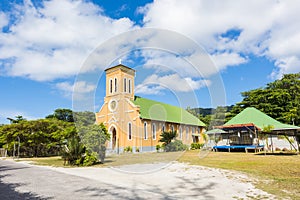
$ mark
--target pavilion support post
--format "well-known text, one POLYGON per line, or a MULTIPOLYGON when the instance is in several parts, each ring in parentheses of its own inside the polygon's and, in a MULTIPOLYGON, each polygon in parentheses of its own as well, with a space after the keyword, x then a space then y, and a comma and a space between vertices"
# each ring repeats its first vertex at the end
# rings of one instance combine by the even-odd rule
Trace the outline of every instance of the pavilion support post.
POLYGON ((297 149, 294 145, 286 135, 283 136, 286 138, 286 139, 295 150, 298 151, 299 147, 299 144, 297 149))
POLYGON ((299 147, 300 139, 300 135, 295 135, 296 141, 297 142, 298 154, 300 151, 300 145, 299 147))
POLYGON ((273 142, 273 138, 272 140, 273 136, 274 135, 270 135, 271 137, 271 147, 272 153, 274 153, 273 142))

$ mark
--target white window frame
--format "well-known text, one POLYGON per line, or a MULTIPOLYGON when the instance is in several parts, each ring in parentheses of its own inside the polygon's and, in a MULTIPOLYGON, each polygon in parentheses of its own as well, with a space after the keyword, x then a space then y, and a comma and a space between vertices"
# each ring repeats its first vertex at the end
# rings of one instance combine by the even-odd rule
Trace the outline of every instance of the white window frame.
POLYGON ((130 122, 128 122, 128 140, 132 140, 132 123, 130 122))
POLYGON ((152 123, 152 139, 155 140, 156 140, 156 124, 154 123, 152 123))
POLYGON ((123 89, 126 94, 127 91, 127 86, 126 82, 127 84, 127 79, 125 77, 124 80, 123 85, 124 83, 123 89))
POLYGON ((147 140, 148 138, 147 126, 147 122, 144 122, 144 140, 147 140))
POLYGON ((118 81, 116 77, 114 79, 114 92, 117 93, 118 89, 118 81))
POLYGON ((113 80, 111 79, 109 79, 109 91, 111 95, 113 92, 113 80))
POLYGON ((131 83, 131 79, 128 79, 128 93, 131 93, 132 92, 131 83))
POLYGON ((186 127, 186 140, 190 139, 189 138, 189 127, 186 127))

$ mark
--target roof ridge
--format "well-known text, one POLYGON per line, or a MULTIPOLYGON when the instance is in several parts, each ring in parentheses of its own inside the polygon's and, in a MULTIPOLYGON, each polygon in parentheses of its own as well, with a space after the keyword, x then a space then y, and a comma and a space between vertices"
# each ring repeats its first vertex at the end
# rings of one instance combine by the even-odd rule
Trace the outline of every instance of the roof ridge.
POLYGON ((136 98, 140 98, 148 100, 162 104, 164 104, 168 106, 177 107, 175 108, 180 108, 186 111, 185 109, 179 106, 177 106, 170 104, 162 102, 155 100, 153 100, 151 99, 138 96, 135 96, 135 98, 138 97, 136 98))
POLYGON ((150 99, 137 96, 134 97, 133 103, 140 106, 140 112, 141 118, 153 120, 164 121, 182 124, 193 125, 202 126, 206 126, 202 121, 192 114, 188 112, 188 111, 181 107, 165 103, 150 99), (156 104, 162 106, 162 109, 152 109, 156 104))

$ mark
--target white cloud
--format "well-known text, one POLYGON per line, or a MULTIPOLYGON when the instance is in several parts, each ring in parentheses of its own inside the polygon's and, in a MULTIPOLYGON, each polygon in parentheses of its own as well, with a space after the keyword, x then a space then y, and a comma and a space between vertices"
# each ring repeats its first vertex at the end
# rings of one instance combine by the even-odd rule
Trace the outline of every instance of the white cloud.
POLYGON ((134 92, 141 94, 161 94, 163 90, 167 89, 173 92, 191 92, 206 86, 210 85, 210 81, 208 80, 195 80, 189 77, 182 78, 177 74, 172 74, 163 76, 159 76, 155 74, 153 74, 145 79, 142 83, 136 86, 136 91, 134 92))
POLYGON ((80 0, 52 0, 43 2, 43 7, 34 7, 30 1, 25 1, 23 6, 17 6, 12 13, 0 14, 0 27, 7 25, 9 26, 9 32, 0 32, 0 60, 6 60, 6 66, 0 66, 0 72, 12 76, 18 76, 27 77, 34 80, 42 81, 68 77, 77 74, 81 66, 88 55, 92 50, 104 41, 113 36, 133 28, 133 23, 127 18, 114 19, 104 16, 102 9, 98 6, 89 2, 80 0), (10 23, 6 19, 13 13, 15 20, 10 23))
POLYGON ((240 54, 236 53, 219 53, 215 54, 212 54, 212 58, 218 67, 219 70, 226 68, 228 66, 234 66, 242 64, 247 62, 247 59, 241 56, 240 54))
POLYGON ((4 13, 0 12, 0 31, 8 22, 8 21, 7 17, 4 13))
POLYGON ((138 94, 156 95, 160 95, 164 93, 162 92, 164 89, 166 89, 160 86, 154 86, 150 84, 140 84, 136 86, 135 87, 135 93, 138 94))
POLYGON ((56 88, 64 92, 64 96, 66 97, 70 97, 73 95, 75 95, 77 99, 78 98, 85 97, 83 96, 87 93, 93 92, 96 88, 96 85, 92 84, 83 81, 79 81, 73 84, 72 84, 68 82, 62 82, 55 84, 56 88))
POLYGON ((250 2, 226 0, 222 1, 191 0, 187 2, 179 0, 157 0, 139 9, 139 12, 144 14, 144 27, 164 28, 178 32, 187 35, 206 48, 215 60, 218 69, 223 69, 228 66, 241 64, 248 61, 243 55, 253 54, 257 56, 264 56, 274 62, 278 68, 276 73, 290 73, 299 71, 299 64, 296 69, 297 62, 300 58, 300 20, 296 20, 300 18, 300 5, 298 1, 294 0, 290 1, 256 0, 250 2), (235 38, 230 37, 230 31, 236 31, 235 38))
MULTIPOLYGON (((183 53, 183 56, 173 56, 170 52, 156 51, 143 51, 141 55, 146 59, 146 67, 155 68, 156 72, 175 73, 179 74, 183 77, 188 77, 197 82, 197 78, 204 78, 217 73, 229 66, 235 66, 249 61, 247 55, 253 54, 257 56, 264 56, 273 61, 278 68, 273 71, 274 77, 279 74, 299 71, 300 49, 300 21, 295 19, 300 18, 300 4, 296 1, 255 0, 250 2, 225 0, 221 1, 191 0, 187 2, 179 0, 157 0, 139 9, 140 13, 144 14, 143 22, 145 27, 161 28, 176 31, 189 37, 205 47, 216 65, 213 68, 210 59, 204 56, 203 52, 194 52, 187 43, 175 34, 167 35, 158 35, 148 32, 142 37, 143 32, 133 34, 128 37, 134 38, 138 35, 139 39, 130 44, 123 45, 129 50, 141 46, 155 47, 160 46, 167 47, 175 52, 183 53), (235 37, 230 36, 230 31, 236 31, 235 37), (179 52, 183 49, 191 50, 189 52, 179 52), (188 61, 192 61, 194 66, 190 67, 188 61)), ((30 1, 25 1, 24 5, 18 6, 10 13, 0 13, 0 28, 8 25, 9 31, 0 33, 0 73, 6 75, 27 77, 33 80, 44 81, 73 76, 77 73, 87 57, 97 46, 113 36, 126 31, 140 28, 127 18, 113 19, 104 15, 102 8, 90 2, 82 0, 51 0, 43 2, 43 7, 34 7, 30 1), (15 21, 8 21, 12 15, 15 21)), ((119 56, 119 48, 105 49, 93 55, 87 64, 93 68, 97 67, 106 68, 98 62, 106 63, 119 56), (104 59, 100 61, 96 55, 100 55, 104 59)), ((128 40, 124 37, 113 40, 111 46, 119 45, 128 40)), ((183 78, 178 78, 182 81, 187 81, 183 78)), ((157 87, 157 91, 162 89, 157 87)))

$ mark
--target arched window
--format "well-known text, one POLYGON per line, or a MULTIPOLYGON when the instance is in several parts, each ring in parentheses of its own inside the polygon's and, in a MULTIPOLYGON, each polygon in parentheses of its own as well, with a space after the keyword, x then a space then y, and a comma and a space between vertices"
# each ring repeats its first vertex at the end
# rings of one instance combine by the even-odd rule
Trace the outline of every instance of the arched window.
POLYGON ((188 140, 189 136, 189 129, 190 128, 186 127, 186 140, 188 140))
POLYGON ((192 128, 192 132, 194 135, 195 131, 195 127, 192 128))
POLYGON ((127 89, 126 84, 127 80, 128 79, 124 78, 124 91, 126 94, 126 87, 127 89))
POLYGON ((148 139, 147 128, 147 122, 144 122, 144 140, 147 140, 148 139))
POLYGON ((174 127, 175 126, 171 125, 171 131, 174 132, 174 127))
POLYGON ((156 124, 154 123, 152 123, 152 136, 153 140, 156 140, 156 124))
POLYGON ((131 79, 129 79, 128 82, 128 92, 131 93, 131 79))
POLYGON ((162 132, 165 132, 165 125, 163 123, 162 128, 162 132))
POLYGON ((117 78, 115 78, 114 81, 115 85, 113 86, 115 87, 114 90, 115 88, 114 92, 117 92, 117 88, 118 90, 117 85, 117 78))
POLYGON ((130 122, 128 124, 128 140, 131 140, 132 138, 132 126, 130 122))
POLYGON ((180 125, 179 132, 179 137, 182 141, 182 127, 180 125))
POLYGON ((110 86, 109 90, 111 94, 113 91, 113 82, 111 78, 110 81, 109 88, 110 86))

